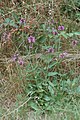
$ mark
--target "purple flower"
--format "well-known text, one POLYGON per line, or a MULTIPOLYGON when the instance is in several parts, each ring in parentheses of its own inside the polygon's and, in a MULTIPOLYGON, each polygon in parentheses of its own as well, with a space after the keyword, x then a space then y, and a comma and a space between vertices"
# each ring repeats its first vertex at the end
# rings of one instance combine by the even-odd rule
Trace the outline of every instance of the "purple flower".
POLYGON ((54 51, 54 49, 53 48, 49 48, 48 51, 49 53, 53 53, 54 51))
POLYGON ((35 43, 35 37, 31 36, 29 37, 28 38, 28 42, 31 43, 35 43))
POLYGON ((28 47, 31 49, 34 47, 30 46, 28 47))
POLYGON ((51 20, 51 23, 54 23, 54 20, 51 20))
POLYGON ((58 33, 53 27, 52 30, 52 34, 57 35, 58 33))
POLYGON ((19 58, 18 63, 23 66, 24 64, 24 62, 22 58, 19 58))
POLYGON ((78 42, 77 40, 73 40, 72 43, 73 46, 76 46, 78 42))
POLYGON ((64 26, 58 26, 58 30, 64 30, 64 26))
POLYGON ((11 37, 11 33, 8 33, 7 38, 9 41, 11 37))
POLYGON ((10 33, 6 31, 6 33, 5 31, 1 37, 2 42, 6 43, 9 39, 10 41, 10 37, 11 37, 10 33))
POLYGON ((17 61, 18 59, 19 54, 14 54, 12 57, 13 62, 14 61, 17 61))
POLYGON ((59 33, 56 31, 52 31, 52 34, 57 35, 59 33))
POLYGON ((20 21, 21 24, 25 23, 25 19, 23 18, 21 18, 20 21))
POLYGON ((59 58, 65 58, 67 56, 67 52, 63 52, 65 53, 61 53, 59 56, 59 58))

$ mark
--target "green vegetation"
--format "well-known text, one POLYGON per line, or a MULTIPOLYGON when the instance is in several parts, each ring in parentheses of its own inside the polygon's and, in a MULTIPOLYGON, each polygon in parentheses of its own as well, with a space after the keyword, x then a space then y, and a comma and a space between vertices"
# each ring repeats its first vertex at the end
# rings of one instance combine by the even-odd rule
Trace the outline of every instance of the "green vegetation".
POLYGON ((0 120, 80 120, 80 4, 79 0, 50 0, 10 0, 0 0, 0 38, 1 36, 0 43, 0 120))

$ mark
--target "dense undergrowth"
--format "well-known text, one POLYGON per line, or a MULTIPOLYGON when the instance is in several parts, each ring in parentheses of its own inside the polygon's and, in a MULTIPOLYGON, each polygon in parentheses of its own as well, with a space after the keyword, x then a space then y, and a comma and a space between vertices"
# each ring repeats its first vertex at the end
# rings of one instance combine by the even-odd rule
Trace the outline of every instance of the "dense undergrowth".
POLYGON ((0 119, 3 120, 43 120, 79 120, 80 118, 80 4, 79 0, 56 0, 26 0, 27 1, 20 0, 0 0, 0 38, 1 36, 0 43, 0 119))

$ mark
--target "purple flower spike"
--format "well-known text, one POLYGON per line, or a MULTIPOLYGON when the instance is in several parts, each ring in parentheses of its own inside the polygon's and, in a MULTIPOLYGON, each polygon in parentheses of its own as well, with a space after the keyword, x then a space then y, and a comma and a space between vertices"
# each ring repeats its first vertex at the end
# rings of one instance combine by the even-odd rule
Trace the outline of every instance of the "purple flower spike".
POLYGON ((48 51, 50 53, 54 53, 54 49, 53 48, 49 48, 48 51))
POLYGON ((64 30, 64 26, 58 26, 58 30, 64 30))
POLYGON ((23 18, 21 18, 20 21, 21 24, 25 23, 25 19, 23 18))
POLYGON ((73 46, 76 46, 78 42, 77 40, 73 40, 72 43, 73 46))
POLYGON ((23 59, 21 59, 21 57, 18 61, 19 65, 22 65, 23 67, 24 63, 23 59))
POLYGON ((28 42, 31 43, 35 43, 35 37, 31 36, 29 37, 28 38, 28 42))
POLYGON ((12 57, 13 62, 14 61, 17 61, 18 59, 19 54, 14 54, 12 57))
POLYGON ((65 58, 67 56, 67 52, 63 52, 65 53, 62 53, 58 56, 61 58, 65 58))

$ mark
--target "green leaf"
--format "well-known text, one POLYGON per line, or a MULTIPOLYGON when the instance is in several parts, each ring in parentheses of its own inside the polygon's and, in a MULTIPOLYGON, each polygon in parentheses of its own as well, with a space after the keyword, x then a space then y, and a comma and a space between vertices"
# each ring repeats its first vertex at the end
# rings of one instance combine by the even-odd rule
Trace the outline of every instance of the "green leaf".
POLYGON ((53 46, 42 46, 42 48, 46 50, 52 47, 53 46))
POLYGON ((69 79, 65 82, 69 85, 71 84, 71 83, 70 79, 69 79))
POLYGON ((76 35, 80 35, 80 32, 75 32, 74 34, 76 35))
POLYGON ((0 107, 0 117, 2 117, 5 111, 4 111, 2 107, 0 107))
POLYGON ((45 91, 42 89, 36 91, 37 93, 41 93, 45 91))
POLYGON ((48 89, 51 94, 52 97, 54 95, 54 91, 52 85, 51 87, 49 84, 48 89))
POLYGON ((77 84, 78 80, 77 78, 74 78, 72 82, 72 87, 73 87, 77 84))
POLYGON ((46 95, 45 94, 44 100, 49 101, 50 101, 50 97, 49 97, 46 95))
POLYGON ((53 35, 52 34, 48 34, 49 38, 53 38, 53 35))
POLYGON ((50 72, 49 71, 48 76, 53 76, 58 75, 58 72, 50 72))
POLYGON ((72 33, 67 34, 69 37, 71 37, 75 34, 72 33))
POLYGON ((18 100, 21 100, 22 98, 22 94, 18 94, 17 97, 18 100))
POLYGON ((44 56, 43 54, 41 57, 42 61, 43 60, 45 61, 43 62, 50 63, 52 59, 52 55, 50 54, 44 56))
POLYGON ((61 32, 60 35, 61 35, 65 38, 66 38, 67 40, 68 36, 65 32, 61 32))
POLYGON ((48 81, 49 85, 53 87, 54 89, 54 84, 50 81, 48 81))
POLYGON ((51 68, 57 64, 59 64, 59 62, 56 62, 48 66, 49 70, 51 68))
POLYGON ((39 42, 43 42, 42 43, 46 41, 46 39, 45 35, 43 35, 39 37, 38 40, 39 42))
POLYGON ((46 29, 46 25, 44 24, 42 24, 43 31, 44 30, 46 29))
POLYGON ((11 19, 10 18, 6 18, 4 22, 8 24, 9 22, 10 24, 11 19))
POLYGON ((36 103, 35 102, 31 102, 30 101, 29 106, 36 111, 39 110, 39 109, 36 103))
POLYGON ((80 86, 78 86, 76 90, 77 93, 80 93, 80 86))
POLYGON ((52 106, 49 106, 45 109, 51 111, 52 111, 52 106))

